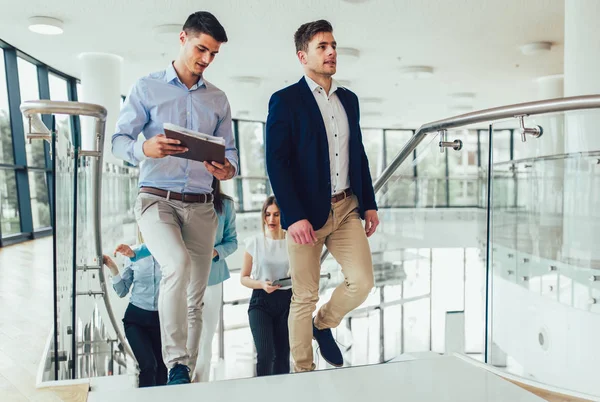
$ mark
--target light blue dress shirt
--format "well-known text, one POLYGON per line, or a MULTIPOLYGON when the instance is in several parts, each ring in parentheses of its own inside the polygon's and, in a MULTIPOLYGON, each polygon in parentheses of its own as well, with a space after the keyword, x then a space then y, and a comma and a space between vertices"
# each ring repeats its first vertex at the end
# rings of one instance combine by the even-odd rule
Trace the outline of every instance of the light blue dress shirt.
POLYGON ((196 85, 189 89, 181 82, 172 64, 165 70, 151 74, 138 80, 127 97, 120 113, 112 139, 112 151, 115 156, 134 165, 140 165, 139 186, 148 186, 181 193, 211 193, 213 176, 206 170, 203 163, 173 156, 162 158, 149 158, 143 153, 142 146, 144 141, 164 132, 163 123, 170 123, 196 131, 225 139, 225 156, 238 172, 238 156, 235 144, 232 127, 231 109, 225 93, 212 84, 201 78, 196 85), (138 138, 139 133, 143 133, 143 137, 138 138))
MULTIPOLYGON (((222 213, 218 215, 218 225, 216 234, 214 247, 218 254, 213 260, 208 282, 208 286, 212 286, 221 283, 230 278, 230 273, 225 259, 238 249, 238 245, 236 227, 236 216, 234 202, 225 198, 222 213)), ((135 251, 136 255, 133 260, 140 261, 152 255, 144 243, 135 251)))
MULTIPOLYGON (((159 288, 161 277, 160 264, 152 257, 143 259, 135 258, 131 258, 130 264, 123 269, 120 274, 112 277, 113 287, 119 297, 123 297, 127 295, 131 289, 130 303, 141 309, 149 311, 158 311, 158 305, 159 288)), ((140 252, 140 247, 133 249, 137 256, 140 252)))

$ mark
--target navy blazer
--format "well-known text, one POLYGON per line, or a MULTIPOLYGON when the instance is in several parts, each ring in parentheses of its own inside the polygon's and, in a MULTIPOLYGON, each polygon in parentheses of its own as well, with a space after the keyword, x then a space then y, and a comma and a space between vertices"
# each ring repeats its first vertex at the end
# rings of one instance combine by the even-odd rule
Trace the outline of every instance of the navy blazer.
MULTIPOLYGON (((267 170, 273 191, 281 210, 281 221, 283 229, 300 220, 307 219, 315 230, 322 228, 327 221, 331 207, 331 185, 329 152, 326 130, 319 107, 304 77, 300 81, 273 94, 269 103, 269 110, 266 127, 266 158, 267 170)), ((359 104, 357 96, 348 89, 339 87, 336 93, 348 115, 349 131, 349 175, 351 188, 358 199, 360 216, 364 219, 364 210, 377 210, 368 162, 362 141, 362 135, 359 123, 359 104)))

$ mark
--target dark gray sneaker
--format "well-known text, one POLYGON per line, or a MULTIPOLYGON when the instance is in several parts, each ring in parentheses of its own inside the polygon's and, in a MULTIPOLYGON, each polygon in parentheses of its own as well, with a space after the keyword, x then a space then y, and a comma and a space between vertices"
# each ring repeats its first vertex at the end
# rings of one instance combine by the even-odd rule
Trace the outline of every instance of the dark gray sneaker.
POLYGON ((338 367, 343 367, 343 357, 341 352, 334 338, 330 329, 324 329, 320 330, 315 327, 313 318, 313 338, 317 341, 321 355, 326 362, 333 366, 338 367))
POLYGON ((189 384, 190 382, 189 370, 188 366, 180 364, 176 364, 169 372, 168 381, 167 385, 189 384))

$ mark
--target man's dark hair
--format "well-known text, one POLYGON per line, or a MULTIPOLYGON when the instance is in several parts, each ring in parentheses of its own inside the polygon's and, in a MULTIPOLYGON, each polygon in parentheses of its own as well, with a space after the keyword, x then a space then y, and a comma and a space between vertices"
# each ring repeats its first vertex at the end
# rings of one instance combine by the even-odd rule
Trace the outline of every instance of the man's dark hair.
POLYGON ((307 23, 300 26, 294 35, 294 39, 297 52, 302 50, 303 51, 308 51, 308 45, 312 38, 317 34, 323 32, 333 32, 332 25, 328 21, 324 20, 319 20, 307 23))
POLYGON ((183 30, 188 34, 206 34, 212 36, 217 41, 223 43, 227 42, 228 40, 224 27, 222 26, 214 15, 205 11, 199 11, 190 15, 183 26, 183 30))

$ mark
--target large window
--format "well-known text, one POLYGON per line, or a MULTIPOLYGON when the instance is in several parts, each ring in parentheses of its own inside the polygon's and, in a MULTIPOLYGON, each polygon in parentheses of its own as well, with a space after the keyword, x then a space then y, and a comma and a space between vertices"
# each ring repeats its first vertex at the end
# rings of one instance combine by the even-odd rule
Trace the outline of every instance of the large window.
POLYGON ((264 133, 264 124, 259 122, 238 121, 238 128, 240 167, 240 171, 242 176, 243 202, 243 210, 260 210, 261 207, 269 192, 266 176, 264 133))
MULTIPOLYGON (((54 74, 50 73, 48 77, 49 85, 50 99, 58 101, 69 101, 69 95, 68 97, 69 89, 67 80, 54 74)), ((71 120, 69 115, 56 115, 56 128, 57 132, 66 134, 68 138, 71 138, 71 120)))
MULTIPOLYGON (((29 129, 29 122, 20 112, 20 104, 26 101, 44 99, 68 101, 76 80, 57 72, 49 72, 50 68, 0 40, 0 246, 51 234, 52 216, 50 194, 52 179, 50 147, 45 141, 35 140, 30 143, 25 136, 29 129)), ((56 115, 56 127, 59 132, 69 136, 73 133, 72 119, 65 115, 56 115)), ((45 116, 44 121, 50 127, 50 121, 45 116)))
POLYGON ((0 47, 0 234, 4 237, 12 235, 21 231, 20 224, 20 218, 18 205, 15 173, 12 167, 8 166, 14 164, 13 146, 11 129, 5 66, 4 59, 4 51, 0 47))
POLYGON ((4 52, 0 47, 0 164, 13 164, 14 162, 12 141, 9 110, 8 98, 6 82, 6 73, 4 63, 4 52))
POLYGON ((362 129, 363 144, 369 163, 369 167, 372 179, 375 180, 380 175, 383 170, 384 161, 383 158, 383 130, 379 129, 362 129))
MULTIPOLYGON (((37 67, 33 64, 21 58, 18 58, 18 67, 19 83, 21 102, 39 99, 39 88, 37 72, 37 67)), ((42 141, 32 141, 31 145, 26 141, 27 165, 31 167, 45 167, 45 156, 44 145, 42 141)), ((23 121, 24 133, 28 131, 28 120, 23 117, 23 121)))

